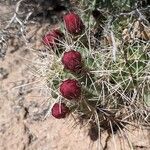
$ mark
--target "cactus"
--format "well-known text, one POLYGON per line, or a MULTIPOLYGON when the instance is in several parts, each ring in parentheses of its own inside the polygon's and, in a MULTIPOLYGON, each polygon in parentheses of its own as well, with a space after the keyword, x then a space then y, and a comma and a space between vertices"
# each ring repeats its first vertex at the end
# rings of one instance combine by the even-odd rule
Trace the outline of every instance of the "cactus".
MULTIPOLYGON (((118 24, 114 24, 114 29, 116 29, 111 35, 111 40, 112 45, 104 45, 106 44, 95 46, 93 43, 93 35, 92 24, 84 28, 86 28, 85 32, 77 36, 73 33, 68 35, 67 31, 64 29, 64 35, 65 37, 66 43, 71 44, 67 41, 71 41, 73 45, 68 52, 68 47, 66 48, 61 56, 54 55, 55 61, 53 61, 50 70, 51 70, 48 76, 49 86, 51 89, 53 98, 63 102, 70 109, 69 113, 75 114, 75 116, 78 116, 78 119, 87 122, 89 122, 92 126, 96 124, 98 128, 101 128, 101 130, 111 130, 113 133, 125 127, 125 125, 134 122, 138 121, 142 124, 148 122, 148 113, 147 109, 150 103, 148 99, 149 95, 149 90, 150 85, 149 80, 149 74, 150 68, 149 63, 148 46, 144 42, 136 41, 129 43, 122 40, 121 35, 122 29, 117 28, 118 24), (88 43, 84 43, 81 37, 85 37, 88 43), (113 48, 116 46, 118 48, 113 48), (116 38, 113 36, 116 35, 116 38), (147 119, 145 122, 145 118, 147 119)), ((94 39, 95 43, 99 39, 94 39)), ((127 24, 123 25, 127 27, 127 24)))

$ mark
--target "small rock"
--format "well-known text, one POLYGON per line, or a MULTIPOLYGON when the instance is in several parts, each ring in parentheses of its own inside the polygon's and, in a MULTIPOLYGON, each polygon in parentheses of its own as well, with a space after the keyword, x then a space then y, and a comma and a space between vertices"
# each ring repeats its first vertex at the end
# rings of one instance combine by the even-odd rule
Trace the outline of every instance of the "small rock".
POLYGON ((0 70, 0 80, 6 79, 7 78, 9 73, 8 72, 7 70, 1 67, 0 70))

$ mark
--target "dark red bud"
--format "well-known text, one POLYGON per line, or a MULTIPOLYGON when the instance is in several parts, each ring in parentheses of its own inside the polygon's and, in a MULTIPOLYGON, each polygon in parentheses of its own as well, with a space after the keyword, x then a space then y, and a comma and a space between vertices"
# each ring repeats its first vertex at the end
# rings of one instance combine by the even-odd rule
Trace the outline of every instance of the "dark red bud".
POLYGON ((78 81, 73 79, 70 79, 63 81, 61 85, 60 86, 60 91, 63 97, 69 100, 75 99, 73 100, 78 99, 79 99, 79 98, 81 95, 81 87, 78 82, 78 81))
POLYGON ((69 112, 69 108, 63 103, 55 103, 52 108, 52 113, 53 117, 57 118, 58 119, 65 118, 66 116, 69 112))
POLYGON ((81 19, 78 15, 73 12, 70 12, 64 16, 64 21, 66 28, 69 33, 74 35, 78 35, 82 34, 83 31, 85 27, 81 19))
POLYGON ((76 73, 77 73, 81 72, 82 66, 82 56, 81 55, 78 51, 72 50, 69 51, 64 53, 63 57, 62 58, 62 62, 64 66, 64 68, 76 73))
POLYGON ((62 36, 63 38, 63 33, 59 30, 57 29, 55 29, 53 30, 47 34, 43 37, 43 43, 48 46, 52 47, 56 46, 59 42, 59 41, 61 38, 62 36))

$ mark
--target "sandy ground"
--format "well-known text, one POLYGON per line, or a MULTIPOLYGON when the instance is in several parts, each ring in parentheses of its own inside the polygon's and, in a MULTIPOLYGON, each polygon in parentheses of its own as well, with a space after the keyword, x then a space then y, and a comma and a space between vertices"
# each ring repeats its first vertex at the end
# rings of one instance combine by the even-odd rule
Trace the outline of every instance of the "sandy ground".
MULTIPOLYGON (((21 35, 13 29, 9 29, 11 32, 10 36, 8 37, 4 34, 6 41, 6 46, 5 44, 1 47, 0 52, 0 150, 78 150, 76 149, 85 150, 93 150, 100 149, 99 142, 95 141, 96 142, 91 141, 88 135, 88 127, 82 127, 79 125, 70 117, 66 119, 58 120, 49 115, 45 118, 46 115, 49 109, 49 103, 50 99, 47 99, 48 94, 46 93, 46 89, 43 85, 42 78, 35 71, 31 64, 32 63, 34 67, 34 62, 37 62, 37 55, 30 49, 37 49, 42 51, 43 47, 39 41, 43 33, 49 28, 49 24, 40 25, 38 24, 29 26, 27 29, 26 39, 30 39, 30 43, 26 45, 21 35)), ((139 150, 150 150, 150 131, 146 130, 134 129, 129 128, 130 132, 125 132, 123 137, 129 138, 129 144, 125 138, 122 138, 120 134, 113 136, 115 137, 110 136, 106 133, 102 134, 101 141, 106 150, 115 150, 115 146, 117 150, 128 150, 132 149, 139 150), (128 147, 131 143, 134 147, 128 147), (114 144, 113 138, 116 140, 114 144)), ((8 24, 8 20, 13 16, 14 8, 13 4, 11 7, 0 3, 0 32, 8 24)))

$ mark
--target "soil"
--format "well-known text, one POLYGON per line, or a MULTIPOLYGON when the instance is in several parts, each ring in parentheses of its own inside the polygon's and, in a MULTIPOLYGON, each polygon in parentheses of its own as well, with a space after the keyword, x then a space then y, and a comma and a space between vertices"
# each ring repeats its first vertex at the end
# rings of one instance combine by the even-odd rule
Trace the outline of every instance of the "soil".
MULTIPOLYGON (((78 150, 76 149, 85 150, 93 150, 100 149, 100 141, 92 141, 88 135, 88 126, 81 126, 74 120, 72 116, 66 119, 62 119, 58 120, 53 118, 48 112, 49 108, 50 100, 49 94, 44 83, 43 77, 40 76, 43 70, 33 67, 37 65, 40 69, 41 61, 38 56, 46 58, 41 60, 44 62, 50 61, 46 57, 45 49, 40 41, 43 34, 50 29, 51 25, 46 22, 42 24, 38 23, 29 24, 26 29, 25 39, 20 30, 20 26, 16 25, 12 25, 6 30, 4 30, 9 21, 14 14, 15 9, 15 5, 7 3, 0 2, 0 73, 0 150, 78 150)), ((116 148, 118 150, 128 150, 133 149, 128 145, 132 144, 135 150, 150 150, 150 131, 145 129, 138 129, 129 127, 124 133, 124 137, 119 133, 112 136, 107 133, 103 133, 100 140, 104 149, 112 150, 116 148), (113 140, 115 138, 116 146, 113 140), (128 143, 127 137, 130 142, 128 143)))

